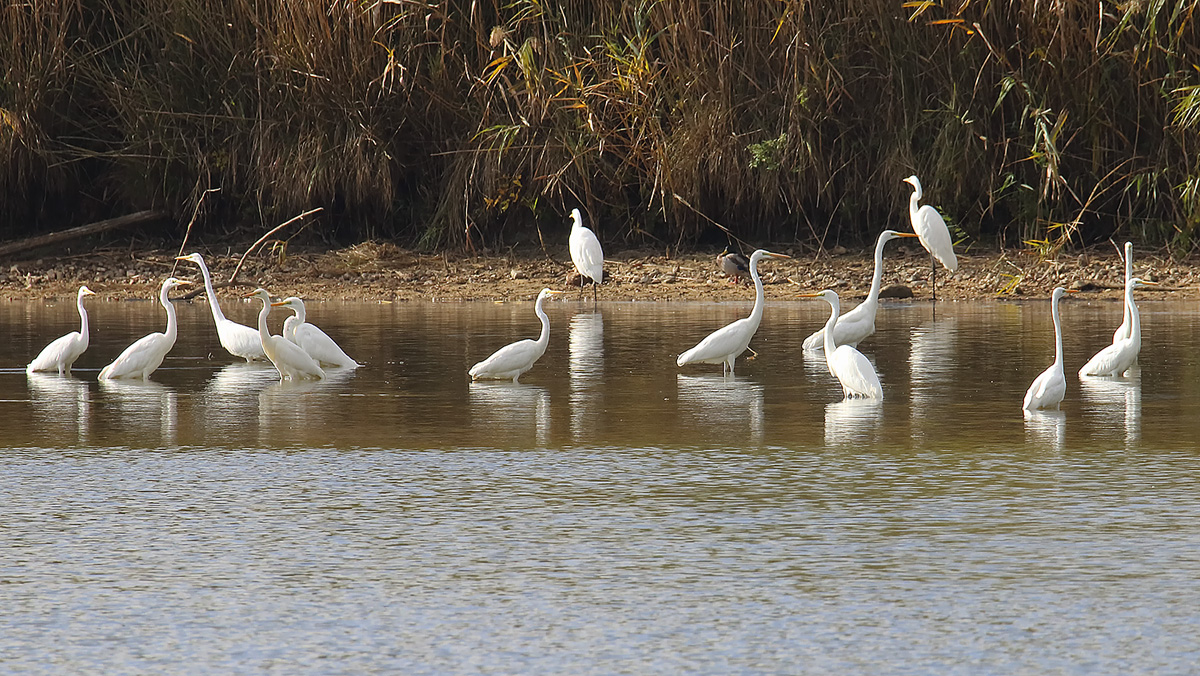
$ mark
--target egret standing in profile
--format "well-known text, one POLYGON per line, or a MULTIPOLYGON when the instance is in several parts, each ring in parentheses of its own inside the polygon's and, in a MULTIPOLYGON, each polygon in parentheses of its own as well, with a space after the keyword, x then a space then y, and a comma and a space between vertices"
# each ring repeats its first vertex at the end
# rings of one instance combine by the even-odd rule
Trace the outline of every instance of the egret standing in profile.
POLYGON ((833 290, 826 290, 813 294, 804 294, 800 297, 821 298, 831 306, 831 314, 823 331, 824 351, 828 369, 841 385, 845 398, 865 398, 883 400, 881 384, 872 364, 863 354, 849 344, 837 346, 833 338, 836 334, 836 327, 839 322, 840 304, 838 295, 833 290))
POLYGON ((293 296, 278 302, 272 303, 272 307, 285 307, 291 309, 295 314, 285 320, 282 334, 285 339, 299 346, 320 364, 333 367, 354 369, 362 366, 344 352, 336 342, 318 327, 306 321, 306 307, 300 298, 293 296))
POLYGON ((66 334, 49 343, 27 367, 26 372, 30 374, 41 371, 56 371, 61 375, 70 374, 73 363, 85 352, 89 345, 89 320, 83 301, 86 296, 96 294, 85 285, 79 288, 77 295, 77 307, 81 322, 79 331, 66 334))
POLYGON ((1125 292, 1125 308, 1129 315, 1129 337, 1117 339, 1092 357, 1079 371, 1079 376, 1119 376, 1124 374, 1137 360, 1141 345, 1140 315, 1134 300, 1133 293, 1134 289, 1142 286, 1155 284, 1135 277, 1130 280, 1125 292))
POLYGON ((541 323, 541 331, 538 340, 526 339, 512 343, 501 348, 482 361, 474 365, 469 371, 472 380, 487 379, 505 380, 510 379, 515 383, 519 383, 519 377, 530 369, 544 353, 548 345, 550 329, 549 320, 543 309, 545 299, 564 292, 544 288, 538 295, 535 305, 535 313, 541 323))
POLYGON ((226 318, 219 304, 209 271, 200 253, 193 253, 185 256, 177 257, 176 260, 193 262, 199 267, 203 278, 206 293, 221 345, 231 354, 249 361, 266 359, 258 333, 255 329, 235 322, 226 318))
POLYGON ((1049 408, 1057 408, 1064 397, 1066 389, 1066 384, 1063 367, 1063 350, 1059 303, 1064 294, 1069 292, 1075 293, 1062 287, 1058 287, 1053 290, 1051 302, 1052 316, 1055 333, 1055 361, 1033 381, 1024 398, 1023 409, 1027 411, 1049 408))
MULTIPOLYGON (((862 303, 837 319, 834 340, 835 345, 849 345, 854 347, 875 332, 875 323, 883 271, 883 250, 886 243, 894 239, 919 236, 913 233, 902 233, 886 229, 878 237, 875 249, 874 271, 870 290, 867 297, 862 303)), ((803 349, 811 351, 824 351, 824 327, 806 338, 803 344, 803 349)))
POLYGON ((957 270, 958 265, 949 231, 943 218, 934 207, 929 205, 917 206, 923 195, 921 183, 915 174, 903 180, 912 185, 914 190, 910 198, 909 214, 913 229, 923 246, 931 254, 931 285, 934 303, 936 300, 936 265, 934 259, 952 272, 957 270))
MULTIPOLYGON (((1113 344, 1115 344, 1120 340, 1129 338, 1131 334, 1131 320, 1130 303, 1124 301, 1123 306, 1123 322, 1115 331, 1113 337, 1113 344)), ((1124 295, 1128 296, 1133 278, 1132 258, 1133 248, 1132 242, 1126 242, 1124 246, 1125 277, 1124 280, 1124 295)))
POLYGON ((317 362, 300 347, 280 336, 270 335, 267 320, 272 304, 269 292, 262 288, 259 288, 244 297, 258 298, 263 304, 258 319, 258 332, 265 355, 273 363, 280 375, 280 380, 325 379, 325 374, 317 362))
POLYGON ((790 257, 760 249, 752 253, 749 262, 749 272, 755 286, 755 300, 750 316, 733 322, 710 334, 694 347, 679 355, 676 365, 681 366, 692 363, 723 364, 722 374, 733 375, 735 358, 746 350, 761 322, 764 303, 764 294, 763 285, 757 269, 758 264, 764 257, 781 258, 790 257))
POLYGON ((127 378, 139 378, 146 380, 161 364, 176 342, 177 334, 177 323, 176 312, 169 298, 169 293, 179 286, 190 285, 190 282, 170 277, 163 282, 158 299, 168 315, 165 332, 149 334, 130 345, 111 363, 104 367, 99 374, 99 380, 127 378))
POLYGON ((598 291, 597 287, 603 282, 603 273, 604 255, 599 240, 593 231, 583 225, 580 210, 576 207, 571 213, 573 223, 569 239, 569 246, 571 258, 578 273, 592 282, 595 303, 598 291))

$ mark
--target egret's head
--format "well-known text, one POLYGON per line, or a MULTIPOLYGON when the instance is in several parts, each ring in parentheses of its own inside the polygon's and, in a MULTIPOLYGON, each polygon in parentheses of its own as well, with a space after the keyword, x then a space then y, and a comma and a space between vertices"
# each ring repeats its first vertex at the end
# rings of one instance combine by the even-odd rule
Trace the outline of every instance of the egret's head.
POLYGON ((764 257, 775 258, 782 258, 786 259, 791 257, 784 254, 775 253, 762 249, 758 249, 751 255, 751 261, 756 263, 764 257))
POLYGON ((547 288, 543 288, 538 296, 538 300, 540 301, 555 295, 560 295, 566 293, 566 291, 554 290, 547 288))
POLYGON ((78 292, 78 296, 81 297, 89 295, 96 295, 96 292, 92 291, 85 285, 80 287, 78 292))
POLYGON ((296 310, 302 309, 304 307, 303 302, 301 299, 295 296, 291 296, 279 301, 271 303, 272 307, 287 307, 296 310))
POLYGON ((200 253, 192 253, 191 254, 176 257, 176 260, 192 262, 198 264, 203 264, 203 259, 200 253))
POLYGON ((268 291, 260 287, 251 292, 243 295, 246 298, 257 298, 269 304, 270 304, 270 295, 268 291))
POLYGON ((168 291, 176 288, 182 286, 190 285, 192 283, 185 280, 181 280, 173 277, 168 277, 163 284, 163 289, 168 291))
POLYGON ((802 294, 798 297, 807 298, 818 298, 827 302, 833 305, 837 305, 839 302, 839 297, 835 291, 827 289, 816 293, 802 294))
POLYGON ((1060 299, 1067 293, 1078 293, 1079 291, 1075 289, 1067 289, 1063 287, 1058 287, 1053 290, 1052 296, 1052 300, 1056 301, 1060 299))
POLYGON ((887 242, 899 238, 914 238, 918 236, 914 233, 893 231, 894 230, 885 230, 880 235, 878 239, 881 242, 887 242))
POLYGON ((920 190, 921 185, 919 180, 916 175, 912 175, 902 180, 902 181, 911 184, 915 189, 920 190))
POLYGON ((578 208, 574 208, 571 212, 571 217, 573 225, 578 226, 582 226, 582 219, 580 210, 578 208))
POLYGON ((1149 286, 1158 286, 1158 283, 1141 279, 1141 278, 1134 277, 1130 281, 1131 286, 1134 288, 1149 286))

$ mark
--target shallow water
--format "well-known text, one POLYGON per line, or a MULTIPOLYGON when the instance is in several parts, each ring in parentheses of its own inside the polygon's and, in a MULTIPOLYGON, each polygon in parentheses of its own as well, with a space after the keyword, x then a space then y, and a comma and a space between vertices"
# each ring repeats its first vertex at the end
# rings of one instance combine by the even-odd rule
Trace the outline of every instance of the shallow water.
MULTIPOLYGON (((1063 304, 1069 389, 1061 411, 1024 419, 1019 406, 1027 385, 1054 358, 1048 303, 961 303, 885 305, 875 335, 859 346, 876 364, 886 391, 882 406, 844 401, 821 361, 803 357, 799 345, 828 315, 822 302, 770 303, 750 361, 738 360, 736 377, 721 378, 719 366, 675 367, 673 358, 713 329, 746 313, 748 304, 550 304, 551 348, 521 383, 470 383, 465 370, 499 346, 538 331, 531 304, 312 304, 309 315, 366 366, 319 383, 279 384, 271 367, 235 364, 222 353, 205 305, 181 304, 181 341, 150 383, 96 383, 98 369, 136 337, 162 328, 162 309, 147 303, 92 303, 93 344, 70 378, 25 375, 21 368, 47 341, 77 326, 74 304, 0 304, 9 343, 0 348, 0 394, 4 557, 0 561, 0 670, 16 673, 930 673, 1187 673, 1200 658, 1200 522, 1197 502, 1200 419, 1200 308, 1145 301, 1142 365, 1130 378, 1081 382, 1073 374, 1120 322, 1120 304, 1071 299, 1063 304)), ((255 306, 232 303, 226 313, 249 324, 255 306)))

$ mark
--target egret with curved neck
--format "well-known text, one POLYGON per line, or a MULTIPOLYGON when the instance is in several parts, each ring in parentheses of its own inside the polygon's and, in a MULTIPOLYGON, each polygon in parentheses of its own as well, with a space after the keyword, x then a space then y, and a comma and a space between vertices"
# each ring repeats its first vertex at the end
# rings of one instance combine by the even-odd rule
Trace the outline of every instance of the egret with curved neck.
POLYGON ((1132 259, 1133 247, 1132 242, 1126 242, 1124 246, 1125 267, 1123 313, 1123 322, 1114 333, 1113 338, 1114 345, 1120 340, 1129 338, 1131 333, 1131 312, 1130 307, 1131 303, 1128 300, 1131 283, 1133 276, 1132 259))
POLYGON ((293 295, 279 302, 272 303, 272 307, 286 307, 296 313, 285 320, 282 334, 285 339, 299 346, 320 364, 340 368, 355 368, 362 366, 344 352, 336 342, 317 326, 306 321, 306 309, 303 300, 293 295))
POLYGON ((60 375, 69 374, 75 361, 85 352, 89 345, 89 319, 83 301, 86 296, 96 294, 85 285, 79 288, 77 295, 77 308, 80 319, 80 331, 72 332, 58 338, 47 345, 34 360, 29 363, 26 370, 30 374, 41 371, 57 371, 60 375))
POLYGON ((1059 303, 1064 295, 1076 291, 1058 287, 1053 290, 1051 301, 1052 318, 1055 332, 1055 361, 1033 381, 1024 398, 1023 407, 1026 411, 1048 408, 1057 408, 1065 395, 1066 385, 1063 367, 1063 350, 1059 303))
MULTIPOLYGON (((883 273, 883 251, 886 243, 898 238, 908 238, 917 237, 916 233, 903 233, 891 230, 885 230, 879 236, 875 247, 874 262, 874 271, 870 290, 865 300, 837 320, 834 338, 835 345, 849 345, 855 348, 862 341, 874 333, 883 273)), ((809 335, 803 343, 803 349, 813 351, 824 351, 824 327, 809 335)))
POLYGON ((114 361, 103 368, 98 376, 100 380, 140 377, 144 380, 160 366, 165 357, 174 346, 177 336, 177 322, 176 313, 168 294, 177 287, 191 284, 189 282, 171 277, 163 282, 159 296, 160 303, 167 312, 167 321, 165 331, 161 333, 153 333, 143 337, 126 348, 114 361))
POLYGON ((509 344, 496 351, 486 359, 476 364, 468 372, 473 380, 486 379, 511 380, 515 383, 519 382, 519 377, 530 369, 544 353, 548 345, 550 330, 549 320, 543 308, 544 301, 552 296, 563 292, 544 288, 539 294, 535 303, 535 313, 541 323, 541 331, 537 340, 527 339, 509 344))
POLYGON ((226 318, 219 304, 209 271, 200 253, 194 253, 178 257, 175 259, 192 262, 199 266, 202 275, 209 304, 221 345, 231 354, 249 361, 266 359, 257 331, 251 327, 240 324, 226 318))
POLYGON ((325 374, 316 361, 301 348, 280 336, 271 335, 268 328, 267 319, 272 306, 270 294, 264 288, 259 288, 245 296, 259 299, 263 305, 258 317, 258 334, 265 355, 273 363, 280 375, 280 380, 321 379, 325 378, 325 374))
POLYGON ((735 321, 710 334, 694 347, 678 356, 677 366, 693 363, 723 364, 722 373, 734 374, 734 360, 745 350, 760 325, 763 313, 764 299, 764 291, 762 282, 758 272, 758 264, 764 257, 777 258, 790 258, 788 256, 759 249, 752 254, 749 261, 749 271, 755 287, 755 301, 749 317, 735 321))
POLYGON ((933 299, 936 303, 936 265, 934 259, 952 272, 957 270, 958 264, 953 249, 953 244, 945 221, 935 208, 929 205, 920 206, 919 202, 923 195, 923 189, 917 176, 913 175, 903 180, 913 186, 913 192, 910 198, 909 213, 913 229, 923 246, 931 254, 931 286, 933 299))
POLYGON ((1135 364, 1141 347, 1141 337, 1140 314, 1135 302, 1133 292, 1137 288, 1156 284, 1134 277, 1127 286, 1125 294, 1126 309, 1129 313, 1129 336, 1117 340, 1094 355, 1079 371, 1079 376, 1120 376, 1135 364))
POLYGON ((849 344, 837 346, 834 339, 839 322, 840 304, 838 296, 833 290, 826 290, 813 294, 804 294, 800 297, 820 298, 828 302, 832 311, 823 330, 824 353, 830 374, 839 381, 845 398, 865 398, 883 400, 881 384, 874 368, 864 355, 849 344))

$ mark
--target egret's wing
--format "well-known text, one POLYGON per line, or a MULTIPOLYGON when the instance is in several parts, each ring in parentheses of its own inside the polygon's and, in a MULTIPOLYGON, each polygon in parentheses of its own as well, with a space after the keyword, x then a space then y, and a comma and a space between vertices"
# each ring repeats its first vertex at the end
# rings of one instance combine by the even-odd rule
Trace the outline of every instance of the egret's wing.
POLYGON ((540 350, 537 341, 530 339, 525 339, 502 347, 487 358, 473 366, 469 373, 474 377, 491 374, 502 374, 520 370, 532 365, 542 354, 544 350, 540 350))
POLYGON ((866 357, 862 353, 847 345, 843 345, 835 350, 833 356, 829 358, 829 365, 831 370, 842 384, 843 388, 858 395, 875 398, 882 398, 882 387, 874 368, 866 357))
POLYGON ((953 249, 953 244, 946 224, 940 213, 930 205, 920 207, 914 225, 914 229, 924 247, 947 269, 953 271, 957 270, 958 264, 953 249))
POLYGON ((232 355, 247 359, 266 359, 259 332, 255 329, 228 319, 224 319, 216 322, 217 331, 221 345, 232 355))
POLYGON ((102 370, 100 375, 100 379, 119 378, 134 375, 140 375, 144 372, 156 369, 161 363, 174 344, 174 340, 169 340, 165 334, 156 332, 143 337, 129 346, 111 363, 102 370))
POLYGON ((1131 366, 1136 354, 1131 340, 1121 340, 1102 349, 1087 362, 1080 370, 1080 375, 1102 376, 1107 375, 1119 375, 1131 366))
POLYGON ((595 233, 586 227, 580 227, 577 232, 572 233, 573 244, 571 251, 573 261, 580 272, 598 283, 602 283, 604 257, 601 245, 595 233))
POLYGON ((82 335, 78 332, 72 332, 56 339, 47 345, 27 367, 28 371, 58 370, 59 364, 69 366, 86 350, 82 335))
POLYGON ((296 373, 310 377, 324 378, 325 374, 316 361, 301 347, 279 336, 271 336, 272 346, 275 353, 275 365, 282 372, 286 369, 296 373), (280 368, 281 364, 285 368, 280 368))
POLYGON ((750 324, 749 319, 741 319, 727 325, 708 335, 694 347, 680 355, 676 364, 680 366, 690 363, 722 363, 731 354, 739 354, 745 350, 757 327, 750 324))
POLYGON ((824 347, 824 328, 822 328, 809 335, 804 341, 802 346, 804 350, 815 351, 823 351, 824 347))
POLYGON ((360 365, 342 350, 338 344, 318 327, 310 323, 306 322, 294 327, 295 342, 316 361, 338 367, 356 367, 360 365))

